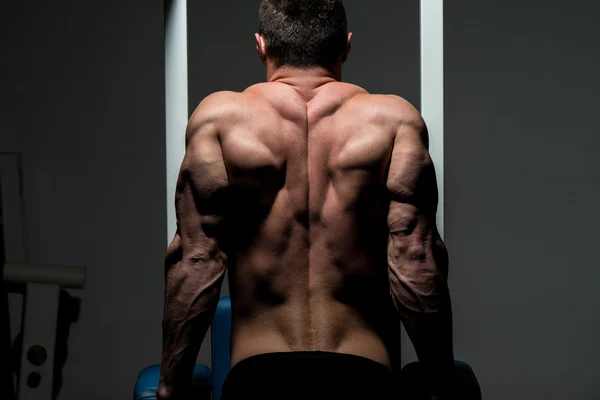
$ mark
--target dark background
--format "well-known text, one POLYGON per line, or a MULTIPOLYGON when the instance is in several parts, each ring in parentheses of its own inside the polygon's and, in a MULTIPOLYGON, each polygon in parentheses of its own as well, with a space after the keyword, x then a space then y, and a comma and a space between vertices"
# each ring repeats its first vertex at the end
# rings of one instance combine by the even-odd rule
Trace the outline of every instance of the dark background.
MULTIPOLYGON (((476 371, 486 399, 592 399, 600 397, 600 296, 596 289, 600 274, 598 237, 600 193, 598 108, 600 88, 597 15, 600 10, 597 2, 545 0, 487 2, 456 0, 446 2, 445 166, 441 166, 445 175, 445 237, 450 252, 456 357, 469 362, 476 371)), ((140 368, 160 361, 163 269, 162 262, 166 241, 163 2, 154 1, 86 2, 71 0, 52 2, 36 0, 4 3, 0 19, 0 150, 23 153, 29 262, 88 266, 86 289, 72 292, 82 298, 81 319, 71 328, 69 358, 65 367, 62 400, 128 398, 140 368)), ((369 1, 347 0, 350 29, 356 34, 344 78, 373 92, 396 93, 419 105, 418 1, 377 0, 369 1)), ((258 1, 189 1, 189 109, 214 90, 239 90, 264 78, 264 71, 254 51, 253 35, 257 24, 258 1)), ((16 311, 11 314, 14 326, 21 314, 16 311)), ((206 347, 199 360, 207 363, 206 347)), ((14 309, 20 300, 11 296, 14 309)))

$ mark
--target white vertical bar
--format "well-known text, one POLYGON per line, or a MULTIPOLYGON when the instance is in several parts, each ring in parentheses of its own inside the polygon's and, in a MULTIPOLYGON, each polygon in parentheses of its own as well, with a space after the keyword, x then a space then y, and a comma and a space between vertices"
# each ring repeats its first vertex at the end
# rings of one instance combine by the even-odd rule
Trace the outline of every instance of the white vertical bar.
MULTIPOLYGON (((187 0, 165 0, 165 95, 166 103, 165 107, 166 117, 166 163, 167 229, 168 241, 171 241, 176 231, 176 219, 174 203, 176 184, 181 163, 185 153, 185 133, 188 120, 188 98, 187 11, 187 0)), ((211 328, 209 328, 201 347, 198 361, 212 367, 210 355, 211 341, 211 328)))
MULTIPOLYGON (((444 139, 444 93, 443 89, 444 79, 443 26, 443 0, 420 0, 420 13, 421 95, 421 112, 428 126, 430 141, 430 153, 436 169, 439 197, 439 203, 437 217, 437 224, 440 235, 444 238, 444 159, 443 155, 444 139)), ((403 366, 418 359, 403 326, 402 326, 401 343, 401 357, 403 366)))
POLYGON ((437 218, 437 222, 440 235, 444 238, 444 109, 444 63, 443 40, 443 0, 420 0, 421 56, 421 111, 428 126, 430 137, 430 152, 436 169, 439 195, 439 204, 437 218))
POLYGON ((187 7, 186 0, 165 0, 165 57, 166 139, 167 221, 168 241, 172 240, 176 230, 176 219, 174 205, 174 197, 179 169, 184 156, 185 148, 185 131, 188 120, 188 87, 187 64, 187 7))

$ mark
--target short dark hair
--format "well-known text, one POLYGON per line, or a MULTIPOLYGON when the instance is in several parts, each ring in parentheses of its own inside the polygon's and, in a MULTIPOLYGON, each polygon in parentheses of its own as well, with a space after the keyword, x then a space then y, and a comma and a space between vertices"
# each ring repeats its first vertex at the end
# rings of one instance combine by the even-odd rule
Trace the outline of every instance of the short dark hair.
POLYGON ((278 66, 287 65, 301 68, 332 65, 339 59, 346 46, 347 28, 347 22, 345 8, 342 0, 262 0, 260 5, 259 18, 259 32, 265 40, 267 54, 278 66))

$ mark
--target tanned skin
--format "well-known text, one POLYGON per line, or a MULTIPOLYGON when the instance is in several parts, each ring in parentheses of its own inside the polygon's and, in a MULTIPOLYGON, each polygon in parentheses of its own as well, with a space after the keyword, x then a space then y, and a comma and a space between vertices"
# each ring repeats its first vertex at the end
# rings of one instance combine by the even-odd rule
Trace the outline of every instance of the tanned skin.
POLYGON ((392 300, 434 388, 442 393, 444 381, 453 365, 451 306, 447 284, 448 256, 435 224, 438 196, 434 168, 428 150, 427 127, 417 110, 399 96, 368 94, 364 89, 341 81, 341 69, 350 49, 350 33, 347 47, 335 66, 300 69, 276 65, 266 54, 264 38, 256 34, 257 50, 267 69, 267 82, 251 86, 242 93, 218 92, 203 100, 191 117, 186 134, 186 151, 176 189, 177 232, 167 251, 162 367, 158 393, 160 399, 183 399, 190 388, 194 363, 215 311, 226 271, 228 275, 232 305, 231 366, 250 356, 271 352, 324 351, 351 354, 369 358, 392 369, 395 356, 389 346, 388 306, 392 300))

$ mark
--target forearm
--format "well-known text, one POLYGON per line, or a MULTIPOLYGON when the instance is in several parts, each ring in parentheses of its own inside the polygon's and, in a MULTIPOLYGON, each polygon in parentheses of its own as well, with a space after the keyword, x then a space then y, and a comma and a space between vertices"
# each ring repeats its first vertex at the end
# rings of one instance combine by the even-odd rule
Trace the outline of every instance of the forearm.
MULTIPOLYGON (((453 339, 453 330, 451 304, 447 286, 443 283, 439 283, 435 295, 419 297, 419 299, 405 300, 397 303, 397 307, 406 330, 413 344, 425 378, 430 390, 434 392, 444 392, 449 385, 452 378, 454 366, 453 339)), ((410 291, 414 297, 414 289, 410 291)))
POLYGON ((190 269, 182 265, 174 266, 167 274, 165 292, 165 305, 163 323, 163 350, 160 381, 159 380, 158 394, 160 399, 184 399, 191 389, 191 380, 198 352, 212 320, 218 302, 222 277, 218 275, 209 280, 202 279, 202 274, 198 274, 198 270, 188 273, 190 269))
POLYGON ((449 261, 446 247, 433 223, 434 213, 422 213, 420 221, 417 217, 409 218, 405 215, 410 208, 403 209, 398 205, 395 210, 396 214, 391 215, 390 235, 388 245, 388 260, 390 283, 395 304, 408 334, 413 344, 422 367, 427 377, 427 381, 435 386, 443 385, 445 380, 450 378, 454 367, 452 312, 448 284, 449 261))
POLYGON ((417 356, 425 371, 432 374, 432 378, 443 379, 446 373, 452 369, 454 364, 452 315, 449 295, 446 290, 444 295, 439 296, 440 304, 436 307, 435 311, 417 311, 401 307, 401 317, 407 332, 415 348, 417 356))

